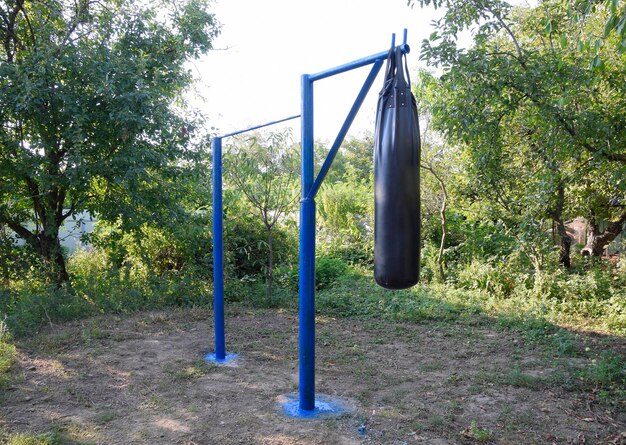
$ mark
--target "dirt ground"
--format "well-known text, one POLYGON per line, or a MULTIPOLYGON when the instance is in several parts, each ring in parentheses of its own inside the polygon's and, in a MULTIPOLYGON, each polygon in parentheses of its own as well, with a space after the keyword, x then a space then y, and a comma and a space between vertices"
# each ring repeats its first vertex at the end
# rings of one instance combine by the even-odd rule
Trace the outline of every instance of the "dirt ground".
MULTIPOLYGON (((107 316, 49 328, 45 333, 20 344, 20 357, 13 382, 0 398, 0 428, 7 433, 51 433, 71 444, 325 444, 464 444, 481 443, 516 444, 626 444, 626 413, 599 401, 596 393, 580 391, 571 381, 589 360, 583 356, 556 357, 534 343, 525 343, 523 335, 485 324, 457 323, 415 324, 320 318, 317 323, 316 392, 341 399, 352 410, 340 416, 311 420, 289 418, 281 411, 280 398, 298 391, 298 315, 289 311, 235 307, 227 311, 227 349, 241 354, 232 367, 204 363, 203 354, 212 350, 212 317, 209 309, 177 310, 139 314, 131 317, 107 316)), ((624 352, 626 344, 623 338, 583 336, 577 349, 591 343, 624 352)))

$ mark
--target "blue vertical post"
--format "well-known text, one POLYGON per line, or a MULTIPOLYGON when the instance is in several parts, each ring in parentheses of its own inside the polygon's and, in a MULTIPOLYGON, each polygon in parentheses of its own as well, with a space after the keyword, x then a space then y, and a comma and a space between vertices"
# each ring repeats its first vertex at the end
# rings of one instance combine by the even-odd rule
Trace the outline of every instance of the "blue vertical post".
POLYGON ((223 260, 223 214, 222 191, 222 139, 216 136, 213 140, 213 151, 212 155, 213 159, 213 188, 212 192, 213 196, 213 222, 214 286, 214 318, 215 340, 215 361, 222 361, 226 360, 225 343, 224 316, 224 283, 223 260))
POLYGON ((237 358, 238 354, 226 352, 225 343, 224 310, 224 303, 223 228, 222 165, 222 139, 300 117, 300 114, 226 134, 214 137, 212 141, 213 153, 212 151, 213 167, 212 183, 213 187, 212 193, 213 199, 213 213, 212 226, 213 230, 214 304, 215 353, 206 353, 204 360, 225 364, 237 358))
POLYGON ((315 202, 313 197, 308 195, 314 180, 314 167, 313 148, 314 144, 313 117, 313 82, 308 74, 301 77, 302 95, 301 185, 302 189, 300 206, 300 273, 299 306, 300 328, 299 346, 300 350, 299 377, 299 408, 304 411, 313 411, 315 407, 315 202))

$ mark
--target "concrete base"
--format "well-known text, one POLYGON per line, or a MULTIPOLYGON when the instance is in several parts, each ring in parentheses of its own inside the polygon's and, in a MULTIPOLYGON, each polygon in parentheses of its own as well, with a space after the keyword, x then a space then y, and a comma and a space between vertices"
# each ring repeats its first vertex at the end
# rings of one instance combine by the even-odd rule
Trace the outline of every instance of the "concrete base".
POLYGON ((283 412, 286 416, 296 418, 310 419, 336 417, 351 411, 347 403, 339 399, 318 393, 315 398, 315 406, 314 410, 302 410, 299 406, 299 398, 298 394, 288 394, 281 397, 279 402, 283 412))
POLYGON ((207 353, 204 357, 205 361, 214 363, 219 364, 227 364, 232 363, 235 359, 239 357, 239 354, 228 353, 224 356, 226 357, 222 359, 216 357, 215 353, 207 353))

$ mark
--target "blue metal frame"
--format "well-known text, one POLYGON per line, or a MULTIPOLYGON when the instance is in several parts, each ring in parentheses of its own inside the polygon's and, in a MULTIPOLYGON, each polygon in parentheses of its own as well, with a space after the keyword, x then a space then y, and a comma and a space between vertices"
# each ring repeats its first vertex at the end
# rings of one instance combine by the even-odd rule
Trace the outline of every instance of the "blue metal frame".
POLYGON ((213 200, 213 216, 212 220, 213 234, 214 298, 214 319, 215 341, 215 352, 206 354, 204 360, 220 363, 227 363, 235 358, 237 354, 227 354, 225 344, 224 311, 224 286, 223 247, 223 211, 222 188, 222 139, 290 120, 299 118, 300 114, 289 117, 218 136, 214 137, 212 142, 213 154, 212 152, 213 170, 212 180, 213 184, 212 196, 213 200))
MULTIPOLYGON (((299 377, 299 411, 303 417, 308 417, 315 412, 316 405, 315 394, 315 197, 355 116, 388 55, 389 50, 364 58, 312 75, 306 74, 301 77, 302 98, 301 141, 301 169, 300 234, 300 275, 299 306, 300 328, 299 346, 300 350, 299 377), (373 66, 350 111, 315 181, 313 155, 314 139, 314 82, 326 78, 371 64, 373 66)), ((401 47, 402 53, 407 53, 411 50, 406 43, 407 31, 405 28, 401 47)), ((395 48, 395 33, 392 37, 392 48, 395 48)))
MULTIPOLYGON (((315 74, 306 74, 301 77, 302 99, 301 114, 213 138, 213 212, 215 352, 205 356, 206 360, 221 363, 229 362, 236 354, 226 354, 224 325, 223 223, 222 182, 222 138, 232 136, 296 118, 301 116, 301 190, 300 213, 300 236, 299 345, 299 391, 298 398, 290 397, 283 410, 290 416, 309 418, 325 413, 334 413, 342 411, 338 404, 330 403, 325 396, 320 396, 316 408, 315 386, 315 197, 355 117, 390 51, 385 51, 315 74), (317 176, 314 178, 314 82, 339 74, 372 64, 374 64, 345 120, 317 176)), ((400 46, 403 53, 409 53, 410 49, 406 42, 408 33, 405 28, 403 35, 403 42, 400 46)), ((391 48, 395 48, 395 34, 392 34, 392 43, 391 48)))

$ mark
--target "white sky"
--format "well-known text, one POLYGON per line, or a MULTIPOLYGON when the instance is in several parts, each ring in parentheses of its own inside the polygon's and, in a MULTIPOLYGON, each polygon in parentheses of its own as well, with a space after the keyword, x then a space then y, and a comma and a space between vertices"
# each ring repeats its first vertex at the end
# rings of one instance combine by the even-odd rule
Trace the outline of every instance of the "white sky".
MULTIPOLYGON (((408 57, 409 68, 413 77, 417 68, 421 43, 432 31, 430 23, 439 13, 430 8, 408 7, 405 0, 216 0, 211 9, 223 26, 221 35, 214 43, 215 50, 193 65, 192 69, 198 80, 192 103, 207 112, 209 124, 222 134, 290 116, 300 113, 300 78, 302 74, 312 74, 387 50, 391 46, 391 34, 396 32, 396 44, 401 42, 403 29, 408 28, 408 43, 412 49, 408 57)), ((315 138, 330 141, 334 139, 371 67, 369 66, 315 82, 315 138)), ((373 131, 377 97, 382 84, 383 68, 375 82, 348 135, 357 135, 365 130, 373 131)), ((299 119, 293 123, 295 140, 300 138, 299 119)))

